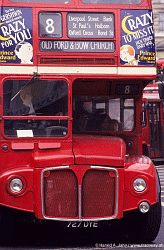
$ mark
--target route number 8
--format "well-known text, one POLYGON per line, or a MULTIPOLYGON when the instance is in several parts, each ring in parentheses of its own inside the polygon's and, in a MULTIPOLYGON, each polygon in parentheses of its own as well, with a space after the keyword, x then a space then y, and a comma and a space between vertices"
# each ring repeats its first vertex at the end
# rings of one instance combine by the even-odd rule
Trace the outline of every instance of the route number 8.
POLYGON ((124 93, 126 94, 130 94, 130 87, 131 86, 127 85, 126 84, 124 93))
POLYGON ((50 19, 50 18, 46 20, 46 26, 47 24, 46 28, 46 32, 50 34, 54 32, 55 29, 53 25, 54 23, 53 19, 50 19))

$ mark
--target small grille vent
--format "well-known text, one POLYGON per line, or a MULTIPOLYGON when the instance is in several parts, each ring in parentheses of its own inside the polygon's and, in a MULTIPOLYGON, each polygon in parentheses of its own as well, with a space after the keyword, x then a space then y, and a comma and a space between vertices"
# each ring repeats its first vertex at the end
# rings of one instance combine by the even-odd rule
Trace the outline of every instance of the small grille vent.
POLYGON ((115 59, 113 58, 40 58, 40 64, 45 64, 62 65, 68 65, 66 66, 75 65, 115 65, 115 59))
POLYGON ((44 177, 44 196, 45 210, 45 214, 46 216, 55 217, 76 217, 77 215, 77 182, 76 177, 72 171, 66 170, 61 170, 59 171, 50 171, 48 175, 44 177))
POLYGON ((82 192, 82 212, 83 210, 82 215, 84 218, 91 217, 108 217, 113 215, 114 214, 115 202, 115 173, 113 172, 94 170, 90 170, 88 171, 87 171, 83 179, 82 192))

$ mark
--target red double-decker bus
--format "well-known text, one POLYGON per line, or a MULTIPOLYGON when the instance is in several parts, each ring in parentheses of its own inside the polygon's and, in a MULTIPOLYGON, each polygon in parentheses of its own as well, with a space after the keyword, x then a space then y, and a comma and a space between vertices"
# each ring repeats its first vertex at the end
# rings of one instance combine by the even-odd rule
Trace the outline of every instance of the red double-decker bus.
POLYGON ((150 157, 155 163, 155 164, 162 163, 164 162, 164 153, 163 142, 164 138, 163 111, 163 101, 160 97, 159 88, 160 81, 156 84, 150 84, 146 87, 144 88, 143 95, 143 115, 142 132, 143 150, 143 154, 150 157))
POLYGON ((0 45, 0 95, 1 99, 0 146, 1 150, 0 171, 0 216, 1 220, 0 229, 3 240, 8 235, 12 227, 16 211, 24 211, 38 219, 65 223, 67 227, 81 227, 88 221, 97 226, 109 223, 113 220, 121 220, 128 235, 133 239, 149 242, 155 239, 159 230, 161 218, 160 189, 159 180, 154 165, 148 157, 142 155, 142 90, 150 81, 156 78, 155 51, 152 8, 151 0, 28 0, 1 0, 0 45))

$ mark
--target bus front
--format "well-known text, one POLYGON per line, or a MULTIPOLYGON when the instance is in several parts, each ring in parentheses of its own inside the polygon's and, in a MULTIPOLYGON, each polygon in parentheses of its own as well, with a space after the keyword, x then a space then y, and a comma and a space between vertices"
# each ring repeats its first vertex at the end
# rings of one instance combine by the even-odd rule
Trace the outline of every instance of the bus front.
POLYGON ((143 241, 152 241, 157 236, 161 219, 160 190, 158 178, 153 164, 150 159, 142 155, 142 90, 150 81, 156 78, 155 51, 152 8, 150 0, 54 0, 50 1, 28 0, 2 0, 1 5, 0 44, 1 48, 0 53, 1 108, 0 137, 1 156, 0 167, 0 192, 1 232, 5 238, 11 226, 5 230, 7 208, 12 208, 9 212, 10 217, 15 210, 19 210, 31 213, 38 219, 66 223, 67 227, 82 226, 89 222, 96 227, 103 222, 109 223, 114 219, 121 219, 130 237, 143 241))

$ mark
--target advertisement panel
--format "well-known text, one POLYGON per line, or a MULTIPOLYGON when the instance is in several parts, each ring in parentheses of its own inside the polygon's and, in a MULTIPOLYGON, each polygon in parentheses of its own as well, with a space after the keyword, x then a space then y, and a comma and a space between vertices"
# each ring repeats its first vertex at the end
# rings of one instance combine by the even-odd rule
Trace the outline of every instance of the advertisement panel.
POLYGON ((1 7, 0 24, 0 62, 1 64, 5 63, 32 64, 33 62, 33 49, 32 26, 32 9, 30 8, 8 7, 1 7))
POLYGON ((155 54, 155 45, 153 25, 153 14, 151 10, 122 10, 121 13, 121 35, 120 58, 120 63, 123 65, 136 65, 155 66, 156 57, 155 54))

